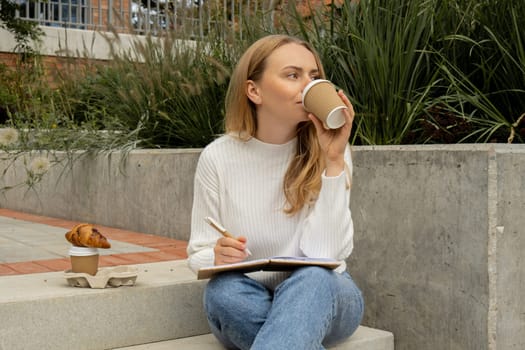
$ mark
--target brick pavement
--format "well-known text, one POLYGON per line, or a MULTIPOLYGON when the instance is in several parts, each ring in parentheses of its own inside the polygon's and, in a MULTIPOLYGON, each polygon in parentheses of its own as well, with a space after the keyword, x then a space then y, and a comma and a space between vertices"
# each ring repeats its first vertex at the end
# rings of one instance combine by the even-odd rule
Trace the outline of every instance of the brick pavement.
MULTIPOLYGON (((70 243, 64 237, 65 233, 80 222, 25 213, 8 209, 0 209, 0 249, 5 249, 0 255, 0 276, 60 271, 68 270, 71 266, 67 254, 70 243), (41 247, 45 254, 55 258, 34 258, 34 252, 35 244, 23 237, 40 228, 46 228, 41 234, 50 240, 42 240, 42 245, 49 244, 49 248, 41 247), (16 255, 17 258, 8 258, 16 255), (24 261, 11 261, 20 259, 24 261)), ((120 246, 120 250, 110 251, 107 255, 101 248, 99 267, 136 264, 185 259, 187 258, 186 249, 188 242, 150 234, 131 231, 94 224, 97 229, 107 237, 113 246, 120 246)))

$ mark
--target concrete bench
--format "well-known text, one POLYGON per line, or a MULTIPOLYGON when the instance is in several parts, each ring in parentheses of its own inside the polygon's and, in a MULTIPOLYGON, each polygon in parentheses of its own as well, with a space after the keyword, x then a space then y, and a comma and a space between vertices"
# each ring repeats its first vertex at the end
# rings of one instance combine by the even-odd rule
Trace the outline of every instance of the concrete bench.
MULTIPOLYGON (((389 332, 361 326, 358 329, 351 338, 344 342, 328 349, 333 350, 394 350, 394 339, 393 334, 389 332)), ((214 336, 210 334, 190 337, 167 341, 121 348, 118 350, 171 350, 175 349, 194 350, 224 350, 225 348, 216 340, 214 336)))
MULTIPOLYGON (((40 349, 66 350, 77 348, 98 350, 123 348, 136 349, 220 349, 219 345, 211 335, 202 308, 202 294, 206 281, 197 281, 195 276, 188 268, 185 260, 136 265, 139 271, 135 285, 101 289, 69 287, 63 272, 56 272, 0 277, 0 348, 13 350, 40 349)), ((352 338, 334 349, 371 350, 393 350, 393 335, 387 332, 362 327, 352 338)))

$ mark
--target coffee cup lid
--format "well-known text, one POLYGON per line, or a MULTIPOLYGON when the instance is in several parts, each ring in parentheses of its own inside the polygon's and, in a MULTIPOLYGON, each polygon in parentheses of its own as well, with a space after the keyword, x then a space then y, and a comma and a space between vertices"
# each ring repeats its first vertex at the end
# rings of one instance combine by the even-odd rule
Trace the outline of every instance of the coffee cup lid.
POLYGON ((306 109, 306 106, 304 105, 305 99, 305 97, 310 88, 315 85, 323 82, 332 83, 328 80, 322 79, 316 79, 314 80, 313 80, 309 83, 307 85, 303 90, 302 95, 302 103, 304 108, 306 109))
POLYGON ((88 256, 97 255, 98 253, 98 248, 84 247, 71 246, 69 250, 69 255, 72 256, 88 256))

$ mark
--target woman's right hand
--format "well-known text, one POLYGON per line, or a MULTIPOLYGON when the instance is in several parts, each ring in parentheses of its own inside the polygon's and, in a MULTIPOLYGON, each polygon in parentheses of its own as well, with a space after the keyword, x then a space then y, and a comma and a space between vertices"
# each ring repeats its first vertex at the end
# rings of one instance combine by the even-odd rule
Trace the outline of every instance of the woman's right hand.
POLYGON ((231 264, 243 261, 248 255, 245 250, 246 248, 246 237, 242 236, 236 238, 222 237, 218 239, 214 248, 215 259, 214 260, 214 264, 217 265, 231 264))
POLYGON ((345 124, 341 127, 337 129, 325 129, 321 121, 311 113, 309 116, 310 120, 314 123, 321 148, 325 157, 326 165, 326 176, 337 176, 344 170, 344 154, 350 138, 355 113, 352 104, 342 90, 338 90, 338 95, 347 107, 343 112, 345 119, 345 124))

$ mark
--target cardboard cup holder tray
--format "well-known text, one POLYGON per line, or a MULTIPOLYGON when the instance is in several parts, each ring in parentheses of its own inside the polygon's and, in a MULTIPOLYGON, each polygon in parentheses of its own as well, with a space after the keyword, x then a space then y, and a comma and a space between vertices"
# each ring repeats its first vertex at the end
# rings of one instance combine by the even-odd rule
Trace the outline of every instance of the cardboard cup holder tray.
POLYGON ((95 276, 85 273, 75 273, 70 270, 64 271, 64 276, 70 286, 88 288, 102 288, 111 287, 130 286, 134 285, 138 274, 138 268, 135 266, 119 266, 115 267, 100 268, 97 272, 95 276))

